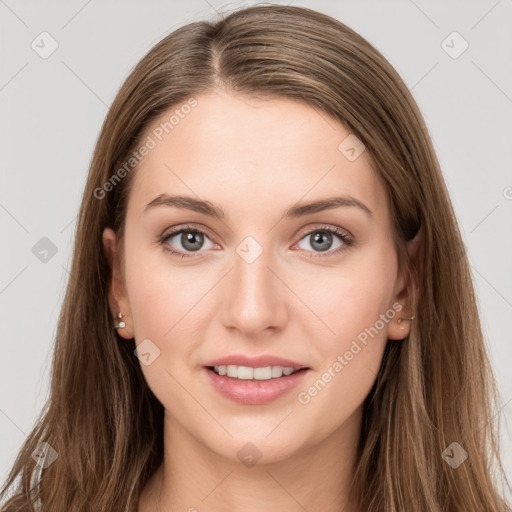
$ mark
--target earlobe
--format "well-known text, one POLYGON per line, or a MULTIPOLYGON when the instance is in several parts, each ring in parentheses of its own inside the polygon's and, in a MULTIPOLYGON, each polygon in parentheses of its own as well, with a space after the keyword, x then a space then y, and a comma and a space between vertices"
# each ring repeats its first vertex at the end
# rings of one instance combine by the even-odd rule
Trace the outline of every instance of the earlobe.
POLYGON ((404 307, 404 302, 407 302, 407 298, 397 302, 402 306, 400 310, 396 312, 394 318, 390 321, 387 334, 388 339, 397 340, 401 340, 405 338, 409 335, 412 326, 412 322, 416 321, 416 316, 409 307, 404 307))
POLYGON ((133 329, 132 322, 128 322, 131 317, 131 312, 122 277, 121 268, 117 248, 116 234, 112 229, 107 227, 103 230, 102 239, 104 251, 111 270, 111 276, 109 282, 108 299, 112 318, 112 322, 119 335, 126 339, 133 338, 133 329))
POLYGON ((395 340, 401 340, 405 338, 409 335, 413 321, 415 321, 415 316, 408 314, 404 307, 401 311, 397 312, 394 318, 390 322, 387 334, 388 339, 395 340))
MULTIPOLYGON (((414 311, 415 304, 410 304, 411 298, 411 287, 415 285, 413 282, 406 282, 397 296, 396 301, 401 304, 401 309, 390 323, 388 331, 388 339, 401 340, 408 336, 411 330, 412 322, 416 320, 416 314, 414 311)), ((407 242, 407 250, 410 261, 414 263, 416 259, 421 241, 422 231, 421 226, 413 239, 407 242)), ((401 280, 404 280, 402 275, 401 280)))

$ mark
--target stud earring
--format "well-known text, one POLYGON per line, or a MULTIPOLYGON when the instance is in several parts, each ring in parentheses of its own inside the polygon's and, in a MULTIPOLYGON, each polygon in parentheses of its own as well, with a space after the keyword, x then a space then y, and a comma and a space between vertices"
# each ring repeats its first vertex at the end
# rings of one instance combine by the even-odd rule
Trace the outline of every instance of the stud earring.
MULTIPOLYGON (((124 321, 120 321, 116 323, 114 327, 117 329, 126 327, 126 325, 124 321)), ((124 317, 120 311, 117 316, 117 318, 121 320, 124 317)))
POLYGON ((404 320, 413 320, 414 318, 414 316, 413 316, 409 318, 400 318, 396 321, 399 323, 400 323, 404 320))

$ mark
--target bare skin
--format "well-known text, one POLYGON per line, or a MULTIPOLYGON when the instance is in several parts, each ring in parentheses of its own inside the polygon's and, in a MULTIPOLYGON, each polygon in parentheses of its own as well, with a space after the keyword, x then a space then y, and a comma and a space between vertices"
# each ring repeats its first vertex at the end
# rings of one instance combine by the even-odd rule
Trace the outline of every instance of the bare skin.
MULTIPOLYGON (((389 206, 366 151, 352 162, 337 147, 350 134, 343 126, 306 104, 290 99, 257 99, 219 91, 197 97, 198 105, 149 152, 137 170, 128 205, 123 259, 116 250, 116 234, 109 228, 104 229, 104 245, 114 271, 109 296, 113 317, 121 310, 127 326, 117 332, 128 340, 134 336, 137 344, 148 338, 161 352, 149 366, 140 364, 149 386, 164 407, 164 462, 144 489, 138 511, 258 512, 319 510, 357 512, 348 499, 348 489, 355 467, 363 404, 376 378, 387 339, 402 340, 410 330, 409 318, 413 314, 406 281, 400 271, 392 239, 389 206), (219 394, 205 376, 205 362, 234 353, 250 355, 270 354, 300 362, 310 367, 301 385, 269 404, 257 405, 238 404, 219 394), (162 193, 202 199, 223 208, 226 217, 217 219, 200 212, 169 206, 144 207, 162 193), (290 219, 283 216, 288 207, 348 194, 370 208, 372 215, 355 206, 332 208, 290 219), (383 327, 345 363, 339 372, 332 365, 351 348, 358 335, 388 312, 383 327), (159 234, 190 224, 204 234, 202 247, 195 251, 183 242, 182 232, 159 243, 159 234), (250 235, 264 251, 250 264, 235 250, 250 235), (333 233, 320 250, 313 236, 326 228, 338 228, 354 240, 350 246, 333 233), (236 453, 250 441, 262 455, 255 465, 245 466, 236 453), (317 393, 307 392, 319 378, 328 383, 317 393), (166 251, 165 246, 191 257, 181 258, 166 251)), ((414 258, 418 239, 409 244, 409 255, 414 258)), ((169 117, 168 113, 154 123, 147 133, 169 117)))

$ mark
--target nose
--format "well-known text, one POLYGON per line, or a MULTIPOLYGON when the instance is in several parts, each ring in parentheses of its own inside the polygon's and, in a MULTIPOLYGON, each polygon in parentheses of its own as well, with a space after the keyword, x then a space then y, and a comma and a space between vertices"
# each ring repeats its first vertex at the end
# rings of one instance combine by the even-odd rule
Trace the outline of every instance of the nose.
POLYGON ((269 331, 277 331, 282 329, 288 318, 286 294, 287 290, 283 282, 279 279, 276 261, 269 250, 265 250, 253 261, 244 257, 243 252, 233 254, 233 266, 226 278, 222 292, 222 322, 227 329, 239 331, 240 335, 253 338, 264 335, 269 331))

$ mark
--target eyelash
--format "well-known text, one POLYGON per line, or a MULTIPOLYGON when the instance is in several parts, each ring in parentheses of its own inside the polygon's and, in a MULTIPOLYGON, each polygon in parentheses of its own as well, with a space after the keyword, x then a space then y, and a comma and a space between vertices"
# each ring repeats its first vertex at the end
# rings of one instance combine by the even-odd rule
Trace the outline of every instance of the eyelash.
MULTIPOLYGON (((299 241, 312 234, 318 232, 327 232, 332 233, 340 238, 343 243, 341 246, 334 250, 326 251, 325 253, 319 252, 315 252, 310 258, 321 257, 330 257, 337 256, 352 246, 354 242, 351 238, 338 228, 330 226, 321 226, 303 234, 299 241)), ((158 241, 163 247, 163 248, 174 256, 180 258, 187 258, 197 256, 193 253, 189 254, 174 250, 166 243, 169 239, 178 234, 185 232, 198 233, 207 236, 209 235, 205 232, 193 226, 184 225, 170 231, 161 236, 158 241)))

